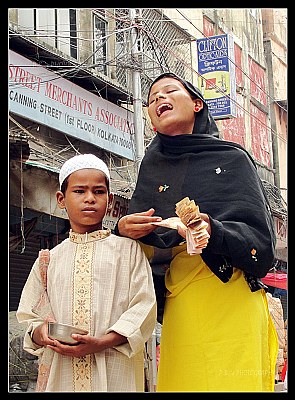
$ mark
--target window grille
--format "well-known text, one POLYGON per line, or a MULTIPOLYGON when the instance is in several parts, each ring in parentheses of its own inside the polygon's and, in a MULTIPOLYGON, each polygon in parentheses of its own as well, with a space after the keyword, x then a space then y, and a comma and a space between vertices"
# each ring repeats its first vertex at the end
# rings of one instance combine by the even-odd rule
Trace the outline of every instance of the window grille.
POLYGON ((107 52, 106 27, 107 25, 105 21, 97 16, 99 15, 94 14, 94 21, 93 25, 94 29, 93 36, 94 34, 93 41, 93 47, 94 45, 93 54, 94 52, 93 61, 94 65, 97 71, 102 73, 106 75, 107 73, 106 56, 107 52))
MULTIPOLYGON (((155 9, 142 9, 141 21, 139 21, 141 25, 140 33, 142 41, 141 53, 138 58, 139 64, 137 66, 141 71, 142 96, 145 102, 147 99, 148 89, 153 79, 161 73, 169 71, 173 72, 186 79, 192 79, 191 60, 191 36, 178 27, 159 10, 155 9)), ((116 24, 117 58, 116 56, 117 76, 118 82, 126 87, 131 93, 132 89, 131 84, 132 83, 131 74, 134 67, 134 62, 131 58, 130 45, 131 47, 130 32, 127 30, 123 31, 124 28, 130 27, 129 9, 115 9, 116 24)))

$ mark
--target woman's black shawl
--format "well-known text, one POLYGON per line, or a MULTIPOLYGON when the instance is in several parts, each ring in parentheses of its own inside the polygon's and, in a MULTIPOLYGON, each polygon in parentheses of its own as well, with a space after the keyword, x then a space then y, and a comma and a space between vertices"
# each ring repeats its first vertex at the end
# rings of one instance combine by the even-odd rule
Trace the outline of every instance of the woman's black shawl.
MULTIPOLYGON (((212 232, 207 247, 202 251, 201 256, 210 269, 223 282, 228 282, 233 274, 233 266, 243 271, 252 292, 264 286, 259 278, 264 277, 271 267, 274 260, 275 244, 275 235, 272 216, 262 183, 258 175, 254 161, 248 152, 239 144, 219 139, 217 126, 204 102, 204 109, 196 115, 196 120, 192 134, 179 135, 171 137, 158 132, 149 147, 141 163, 136 187, 129 205, 128 213, 141 212, 153 207, 156 215, 166 218, 175 216, 175 204, 186 196, 199 205, 200 211, 209 214, 212 232)), ((171 248, 184 240, 175 230, 159 227, 152 233, 140 239, 143 243, 161 248, 171 248)), ((204 100, 200 92, 189 83, 177 77, 192 95, 204 100)), ((174 74, 165 74, 174 78, 174 74)))

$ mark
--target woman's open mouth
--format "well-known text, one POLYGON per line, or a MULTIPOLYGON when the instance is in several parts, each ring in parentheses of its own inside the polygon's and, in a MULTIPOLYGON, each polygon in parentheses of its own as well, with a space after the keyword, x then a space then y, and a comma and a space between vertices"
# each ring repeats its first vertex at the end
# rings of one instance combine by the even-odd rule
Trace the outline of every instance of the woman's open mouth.
POLYGON ((157 107, 156 112, 157 116, 160 117, 165 111, 172 110, 173 108, 173 106, 171 104, 167 103, 163 103, 157 107))

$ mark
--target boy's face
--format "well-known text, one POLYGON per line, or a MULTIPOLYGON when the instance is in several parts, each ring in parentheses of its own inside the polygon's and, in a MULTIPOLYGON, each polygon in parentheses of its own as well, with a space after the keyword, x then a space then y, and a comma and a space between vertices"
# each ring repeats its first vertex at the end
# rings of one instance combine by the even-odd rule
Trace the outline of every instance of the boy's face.
POLYGON ((77 233, 82 233, 91 232, 95 230, 102 229, 102 221, 105 215, 108 206, 112 198, 112 195, 108 193, 108 189, 106 183, 106 178, 103 172, 96 169, 82 169, 72 173, 68 178, 68 185, 64 196, 61 191, 57 191, 57 201, 60 208, 66 208, 72 230, 77 233))

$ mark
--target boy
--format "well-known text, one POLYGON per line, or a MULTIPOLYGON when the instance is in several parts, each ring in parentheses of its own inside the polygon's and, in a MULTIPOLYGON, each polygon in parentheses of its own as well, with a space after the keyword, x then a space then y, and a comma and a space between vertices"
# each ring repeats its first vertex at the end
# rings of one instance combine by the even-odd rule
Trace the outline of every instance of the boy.
POLYGON ((60 189, 56 194, 58 207, 67 211, 71 229, 68 238, 50 250, 50 259, 47 275, 47 292, 52 312, 56 321, 86 329, 89 333, 85 335, 71 335, 79 343, 74 345, 65 344, 48 336, 47 319, 43 320, 32 310, 41 297, 43 290, 39 267, 39 257, 35 262, 24 286, 16 316, 19 322, 25 322, 29 325, 24 338, 24 348, 29 352, 40 357, 40 363, 45 369, 39 369, 38 382, 42 380, 42 371, 48 370, 48 379, 37 383, 39 389, 48 392, 100 392, 131 392, 144 391, 144 345, 152 333, 156 322, 156 301, 150 266, 140 246, 136 241, 111 234, 110 230, 102 230, 102 222, 112 198, 109 187, 110 173, 105 163, 92 154, 76 155, 64 163, 59 174, 60 189))

